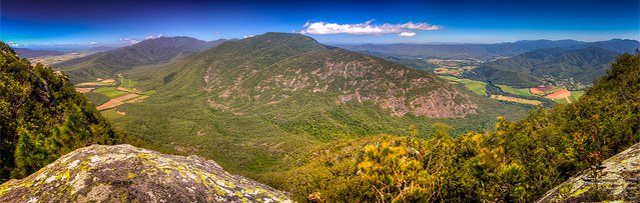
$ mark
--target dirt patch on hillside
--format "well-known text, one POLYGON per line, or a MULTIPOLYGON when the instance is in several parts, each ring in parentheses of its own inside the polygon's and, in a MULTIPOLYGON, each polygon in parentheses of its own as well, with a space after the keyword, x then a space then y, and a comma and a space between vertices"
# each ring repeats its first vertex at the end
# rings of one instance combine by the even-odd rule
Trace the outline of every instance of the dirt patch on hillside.
POLYGON ((549 86, 547 87, 541 87, 529 88, 530 92, 533 94, 542 94, 546 91, 553 89, 555 87, 549 86))
POLYGON ((123 104, 128 100, 139 96, 139 95, 131 93, 132 94, 129 94, 112 99, 105 103, 97 107, 98 110, 102 110, 112 108, 123 104))
POLYGON ((94 89, 96 88, 82 88, 78 87, 74 89, 76 90, 76 91, 80 93, 86 93, 90 92, 94 89))
POLYGON ((131 89, 122 87, 117 87, 116 90, 127 92, 132 93, 137 93, 140 92, 135 89, 136 88, 131 89))
POLYGON ((561 99, 566 98, 571 96, 571 92, 565 89, 562 89, 555 92, 545 96, 545 98, 552 99, 561 99))

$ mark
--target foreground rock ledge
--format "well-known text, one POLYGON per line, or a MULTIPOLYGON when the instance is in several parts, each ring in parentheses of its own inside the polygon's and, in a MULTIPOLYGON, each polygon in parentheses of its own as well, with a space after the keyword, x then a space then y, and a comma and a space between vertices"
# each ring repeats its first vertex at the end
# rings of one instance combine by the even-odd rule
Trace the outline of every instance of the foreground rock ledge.
POLYGON ((604 161, 596 173, 590 172, 590 170, 586 170, 577 174, 557 187, 547 192, 537 203, 548 202, 581 202, 604 201, 636 202, 640 201, 640 142, 624 151, 604 161), (600 199, 593 199, 596 195, 600 199))
POLYGON ((189 157, 168 155, 127 145, 106 146, 94 145, 73 151, 26 178, 19 180, 12 180, 0 185, 0 202, 290 202, 285 193, 274 189, 245 177, 229 174, 213 161, 194 156, 189 157))

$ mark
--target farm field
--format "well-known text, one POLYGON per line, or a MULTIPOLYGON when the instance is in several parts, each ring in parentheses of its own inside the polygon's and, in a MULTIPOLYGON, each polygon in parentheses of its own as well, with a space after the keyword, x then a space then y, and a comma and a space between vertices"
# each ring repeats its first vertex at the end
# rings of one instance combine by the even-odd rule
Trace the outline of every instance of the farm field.
POLYGON ((491 95, 490 98, 498 100, 513 102, 524 104, 533 105, 541 105, 542 103, 541 101, 525 99, 520 98, 512 97, 501 95, 491 95))
POLYGON ((63 55, 55 56, 47 56, 39 57, 29 58, 30 61, 34 63, 41 63, 44 65, 48 66, 57 63, 69 60, 86 56, 93 54, 94 53, 86 52, 74 52, 72 53, 68 53, 63 55))
POLYGON ((495 85, 501 88, 504 92, 516 95, 525 96, 535 96, 530 92, 529 88, 515 88, 510 86, 504 85, 495 85))
POLYGON ((579 91, 571 91, 571 94, 570 99, 575 102, 576 101, 585 94, 585 91, 581 90, 579 91))
POLYGON ((548 87, 535 87, 529 88, 529 89, 532 95, 533 94, 542 96, 546 95, 551 94, 557 91, 563 89, 559 87, 550 86, 546 86, 548 87))
POLYGON ((125 113, 113 109, 118 106, 123 104, 143 101, 145 99, 156 93, 156 90, 149 90, 142 92, 138 90, 134 87, 138 82, 124 78, 119 75, 118 80, 110 79, 99 79, 95 82, 87 82, 76 85, 76 91, 85 94, 91 102, 97 105, 97 109, 102 111, 107 118, 117 118, 125 115, 125 113))
POLYGON ((441 78, 458 83, 463 85, 468 89, 477 94, 482 96, 486 96, 487 95, 486 91, 486 87, 487 83, 480 81, 472 80, 463 78, 459 78, 451 76, 438 76, 441 78))
POLYGON ((567 98, 557 99, 553 99, 553 101, 558 103, 561 104, 565 104, 572 103, 578 101, 579 98, 584 95, 585 91, 570 91, 570 96, 566 97, 567 98))
POLYGON ((97 81, 95 82, 87 82, 81 83, 74 85, 77 87, 88 87, 105 86, 114 86, 116 85, 116 81, 112 79, 97 79, 97 81))
POLYGON ((130 79, 126 79, 121 77, 121 78, 118 79, 119 83, 120 81, 120 87, 131 88, 132 88, 138 83, 130 79))
POLYGON ((102 94, 112 99, 115 98, 128 94, 130 93, 126 92, 125 92, 117 90, 117 87, 104 87, 96 89, 95 88, 94 92, 102 94))

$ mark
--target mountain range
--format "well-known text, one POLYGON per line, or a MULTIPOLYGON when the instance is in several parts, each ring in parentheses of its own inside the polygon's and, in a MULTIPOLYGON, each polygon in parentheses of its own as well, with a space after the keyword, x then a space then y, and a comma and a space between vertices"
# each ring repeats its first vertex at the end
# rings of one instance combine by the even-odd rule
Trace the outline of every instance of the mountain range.
POLYGON ((530 40, 518 41, 510 43, 482 44, 373 44, 351 45, 335 45, 335 46, 358 52, 365 52, 383 54, 388 56, 422 58, 466 59, 470 58, 484 60, 488 60, 500 57, 509 57, 538 49, 551 48, 558 48, 577 49, 589 47, 597 47, 609 50, 619 54, 622 53, 634 53, 636 49, 640 47, 640 42, 634 40, 620 39, 613 39, 607 41, 587 42, 571 40, 530 40))
POLYGON ((89 78, 102 77, 100 78, 113 77, 115 73, 137 66, 154 64, 167 62, 173 59, 202 51, 217 45, 226 40, 220 40, 208 42, 188 37, 159 37, 161 38, 146 40, 131 46, 124 47, 90 55, 86 57, 78 58, 59 63, 53 66, 65 71, 72 81, 76 82, 85 81, 90 81, 89 78))
POLYGON ((285 184, 285 180, 280 177, 282 173, 293 170, 314 156, 314 149, 364 137, 382 134, 404 135, 416 131, 416 136, 424 137, 434 130, 433 123, 446 123, 452 125, 452 133, 491 128, 496 117, 502 114, 514 120, 525 114, 531 107, 521 105, 500 103, 440 79, 433 74, 412 69, 405 66, 362 54, 324 45, 309 37, 299 34, 268 33, 235 41, 228 41, 207 50, 159 64, 138 66, 118 71, 123 77, 138 82, 136 88, 142 91, 154 90, 158 92, 141 103, 132 103, 116 107, 113 111, 124 112, 125 116, 112 117, 115 126, 165 149, 178 153, 195 154, 214 159, 229 171, 265 182, 272 186, 285 184))

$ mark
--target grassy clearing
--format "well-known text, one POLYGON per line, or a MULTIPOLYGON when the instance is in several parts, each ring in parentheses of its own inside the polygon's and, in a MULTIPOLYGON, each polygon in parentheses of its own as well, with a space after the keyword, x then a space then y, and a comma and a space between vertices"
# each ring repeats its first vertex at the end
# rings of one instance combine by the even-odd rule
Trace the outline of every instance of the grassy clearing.
POLYGON ((149 91, 145 91, 138 93, 141 95, 152 95, 157 93, 156 90, 147 90, 149 91))
POLYGON ((439 76, 440 78, 456 82, 463 85, 468 89, 477 94, 482 96, 486 96, 487 95, 486 90, 486 85, 487 83, 480 81, 472 80, 468 79, 458 78, 450 76, 439 76))
POLYGON ((560 99, 552 99, 553 101, 559 104, 566 104, 568 103, 566 99, 564 98, 560 99))
POLYGON ((114 98, 128 94, 130 94, 127 92, 119 91, 115 88, 117 87, 105 87, 94 90, 94 92, 105 95, 106 96, 110 98, 114 98))
POLYGON ((148 95, 140 95, 138 96, 124 100, 123 102, 131 102, 135 100, 141 100, 145 99, 149 97, 148 95))
POLYGON ((126 88, 133 88, 137 83, 137 82, 130 79, 120 78, 117 80, 120 82, 120 86, 126 88))
POLYGON ((125 113, 119 112, 114 108, 106 110, 102 111, 101 110, 101 114, 108 119, 111 120, 125 116, 124 114, 125 113))
POLYGON ((86 96, 89 101, 97 106, 101 105, 109 101, 110 99, 110 98, 102 94, 94 92, 90 92, 83 94, 86 96))
POLYGON ((501 88, 504 92, 516 95, 525 96, 535 96, 530 92, 529 88, 515 88, 510 86, 504 85, 495 85, 501 88))
POLYGON ((518 103, 532 105, 541 105, 542 103, 541 101, 535 100, 524 99, 520 98, 512 97, 501 95, 491 95, 490 98, 503 101, 515 102, 518 103))
POLYGON ((585 94, 585 91, 581 91, 583 90, 579 91, 571 91, 571 94, 570 99, 575 102, 578 101, 579 98, 585 94))

